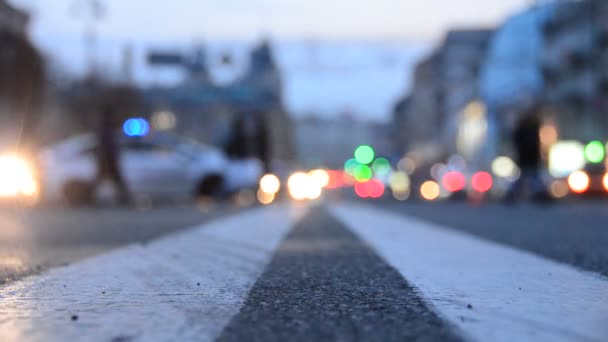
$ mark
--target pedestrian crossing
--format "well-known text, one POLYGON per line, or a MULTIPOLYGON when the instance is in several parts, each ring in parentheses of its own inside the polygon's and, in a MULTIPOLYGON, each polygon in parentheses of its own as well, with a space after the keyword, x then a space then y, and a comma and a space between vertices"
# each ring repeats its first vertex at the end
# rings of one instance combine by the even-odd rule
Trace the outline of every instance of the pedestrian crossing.
POLYGON ((405 220, 399 215, 386 213, 378 214, 376 210, 360 206, 335 206, 332 211, 414 285, 420 293, 440 314, 473 340, 484 341, 605 341, 608 337, 608 281, 599 276, 525 252, 491 242, 412 218, 405 220))
MULTIPOLYGON (((315 309, 337 307, 334 316, 327 317, 343 328, 355 319, 378 320, 373 329, 386 324, 386 330, 396 327, 411 329, 417 318, 397 317, 397 311, 414 305, 427 323, 436 315, 450 331, 449 335, 429 335, 427 330, 419 329, 425 340, 460 339, 474 341, 607 341, 608 334, 608 279, 523 251, 484 240, 424 221, 358 204, 335 204, 322 209, 291 205, 278 205, 250 210, 144 244, 133 245, 0 287, 0 341, 111 341, 115 340, 170 341, 256 340, 255 330, 276 325, 277 336, 289 336, 289 327, 298 326, 300 340, 310 331, 310 340, 336 340, 371 339, 369 332, 315 335, 315 309), (249 321, 255 322, 251 334, 225 334, 249 321), (339 224, 354 234, 352 238, 336 229, 339 224), (394 270, 395 277, 385 277, 390 270, 394 270), (262 291, 275 290, 269 297, 262 291), (308 263, 320 263, 318 268, 308 263)), ((269 340, 273 335, 264 334, 258 340, 269 340)))

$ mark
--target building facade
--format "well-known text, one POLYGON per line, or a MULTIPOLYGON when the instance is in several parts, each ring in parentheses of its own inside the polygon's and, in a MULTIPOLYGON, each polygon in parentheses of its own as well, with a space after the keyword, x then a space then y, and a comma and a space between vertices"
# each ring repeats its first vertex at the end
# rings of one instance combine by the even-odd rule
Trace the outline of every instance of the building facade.
POLYGON ((420 62, 415 68, 413 85, 409 93, 395 111, 395 122, 398 132, 394 135, 399 136, 397 150, 402 153, 411 152, 424 157, 422 162, 431 162, 458 152, 458 137, 464 108, 479 97, 478 81, 493 30, 485 29, 472 29, 468 30, 450 30, 439 47, 428 57, 420 62))
POLYGON ((29 17, 26 13, 13 7, 4 0, 0 0, 0 126, 2 130, 0 137, 5 141, 1 142, 25 147, 24 144, 30 145, 34 144, 35 132, 38 119, 39 110, 43 101, 45 88, 45 77, 44 62, 41 55, 28 38, 27 26, 29 17))
POLYGON ((542 72, 545 83, 544 101, 553 108, 554 114, 553 119, 558 127, 560 138, 587 141, 599 139, 608 141, 608 2, 602 0, 562 1, 554 10, 550 19, 543 24, 544 50, 542 57, 542 72))
POLYGON ((250 52, 249 68, 243 74, 231 83, 223 85, 215 84, 210 77, 204 50, 199 50, 193 59, 187 60, 178 56, 157 56, 150 59, 156 64, 165 61, 169 64, 185 66, 190 75, 185 81, 174 87, 154 87, 144 90, 143 97, 147 112, 171 111, 176 117, 176 130, 180 133, 204 142, 222 146, 231 134, 235 121, 249 117, 255 117, 263 122, 268 140, 270 159, 288 161, 294 159, 295 151, 292 134, 292 124, 283 104, 280 72, 274 61, 270 44, 264 41, 250 52))

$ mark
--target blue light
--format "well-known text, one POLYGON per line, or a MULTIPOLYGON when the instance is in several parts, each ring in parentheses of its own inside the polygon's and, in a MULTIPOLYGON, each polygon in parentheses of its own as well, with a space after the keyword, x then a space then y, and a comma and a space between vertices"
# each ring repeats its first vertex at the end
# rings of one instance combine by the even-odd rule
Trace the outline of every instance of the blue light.
POLYGON ((131 137, 146 136, 149 132, 149 124, 145 119, 141 118, 132 118, 125 121, 123 125, 123 130, 126 135, 131 137))

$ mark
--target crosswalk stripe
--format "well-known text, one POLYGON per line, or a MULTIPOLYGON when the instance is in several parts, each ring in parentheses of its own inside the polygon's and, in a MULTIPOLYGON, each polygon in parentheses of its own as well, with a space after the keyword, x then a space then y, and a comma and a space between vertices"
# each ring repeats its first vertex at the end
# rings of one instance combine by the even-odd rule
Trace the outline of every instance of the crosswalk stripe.
POLYGON ((146 341, 183 340, 209 341, 215 339, 242 305, 249 290, 268 263, 279 244, 301 214, 287 207, 276 206, 248 211, 143 245, 133 245, 62 268, 52 270, 44 274, 30 277, 0 288, 0 341, 51 341, 96 340, 105 341, 135 338, 146 341))
POLYGON ((479 341, 605 341, 608 337, 608 280, 596 274, 579 270, 571 266, 451 230, 434 224, 361 205, 336 205, 331 208, 332 213, 375 249, 384 259, 401 273, 437 311, 439 315, 461 330, 465 337, 479 341))

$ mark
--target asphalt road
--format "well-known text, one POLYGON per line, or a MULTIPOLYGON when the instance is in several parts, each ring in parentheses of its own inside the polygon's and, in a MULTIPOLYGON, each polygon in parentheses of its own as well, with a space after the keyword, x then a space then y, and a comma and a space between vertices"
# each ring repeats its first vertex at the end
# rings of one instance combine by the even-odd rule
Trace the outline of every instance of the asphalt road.
POLYGON ((258 280, 248 296, 248 300, 225 330, 219 341, 309 341, 313 340, 332 341, 402 341, 406 340, 459 341, 459 337, 426 306, 408 283, 367 245, 334 218, 318 207, 306 216, 292 231, 283 242, 266 271, 258 280))
MULTIPOLYGON (((209 260, 197 260, 224 272, 216 273, 241 285, 234 314, 224 314, 225 323, 216 337, 221 341, 314 340, 342 341, 361 340, 399 341, 406 340, 435 341, 461 341, 464 337, 460 327, 514 316, 483 316, 484 302, 478 298, 454 295, 447 300, 428 289, 416 287, 409 281, 425 281, 415 277, 411 280, 403 273, 415 270, 396 266, 387 256, 409 247, 403 235, 397 248, 384 247, 382 257, 377 246, 391 242, 382 238, 383 234, 365 237, 336 216, 330 201, 315 206, 285 231, 286 237, 277 238, 275 246, 268 250, 266 241, 242 241, 237 244, 230 243, 231 230, 255 235, 255 227, 279 214, 287 217, 290 206, 277 206, 266 212, 267 217, 258 222, 255 216, 231 215, 247 209, 226 206, 205 212, 194 206, 160 207, 139 210, 114 208, 80 209, 40 208, 19 210, 4 209, 0 214, 0 285, 7 285, 27 275, 78 261, 130 244, 150 245, 149 254, 156 250, 172 255, 176 253, 166 241, 160 244, 146 244, 155 238, 216 219, 234 217, 231 223, 213 228, 206 238, 211 248, 199 248, 195 240, 189 249, 209 256, 209 260), (458 328, 430 306, 428 300, 460 312, 457 316, 458 328), (260 255, 267 255, 267 265, 260 255), (236 277, 240 273, 249 280, 236 277), (421 291, 427 291, 425 301, 421 291)), ((482 241, 488 240, 511 247, 521 250, 582 269, 608 275, 608 203, 593 201, 562 202, 551 206, 539 206, 527 203, 511 206, 495 203, 475 205, 463 202, 426 203, 422 202, 400 202, 384 199, 365 202, 376 208, 364 217, 367 232, 375 230, 367 216, 384 212, 423 219, 480 239, 479 244, 469 239, 463 242, 448 234, 439 235, 458 243, 482 245, 495 253, 504 253, 482 241)), ((160 295, 176 297, 163 299, 162 303, 184 302, 182 289, 170 287, 179 282, 181 268, 187 268, 186 283, 198 290, 201 285, 197 279, 206 280, 211 274, 203 272, 193 264, 179 265, 181 259, 171 257, 166 272, 175 272, 176 280, 155 279, 162 285, 160 295)), ((492 282, 489 289, 510 300, 537 300, 543 305, 544 284, 535 292, 534 282, 502 288, 502 283, 513 279, 502 279, 496 287, 492 282), (515 298, 508 291, 517 291, 515 298)), ((381 221, 394 228, 393 234, 401 234, 409 229, 385 216, 381 221)), ((434 243, 429 234, 415 235, 421 228, 410 228, 411 238, 423 238, 431 247, 434 243)), ((563 334, 556 328, 538 323, 536 328, 548 334, 563 334)), ((570 286, 578 295, 568 299, 578 307, 580 294, 588 290, 570 286)), ((518 254, 517 258, 540 265, 555 266, 518 254)), ((265 232, 276 238, 277 230, 268 225, 265 232)), ((185 311, 204 321, 197 311, 187 307, 185 311)), ((218 287, 219 293, 229 293, 230 289, 218 287)), ((77 272, 90 272, 82 265, 77 272)), ((561 299, 552 297, 550 303, 558 303, 561 299)), ((140 277, 152 271, 138 271, 140 277)), ((206 301, 198 301, 192 305, 204 305, 206 301)), ((535 272, 543 272, 545 266, 540 266, 535 272)), ((558 288, 555 293, 568 296, 558 288)), ((603 291, 599 284, 593 291, 603 291)), ((238 295, 225 295, 232 300, 238 295)), ((551 274, 544 277, 552 282, 551 274)))
MULTIPOLYGON (((231 207, 223 207, 210 211, 203 211, 195 206, 182 205, 177 207, 164 206, 142 210, 111 208, 94 209, 90 208, 75 209, 46 207, 30 209, 3 208, 0 212, 0 285, 28 274, 75 261, 130 243, 142 243, 168 233, 174 232, 238 210, 231 207)), ((387 199, 367 202, 383 209, 424 219, 480 237, 526 250, 549 258, 608 276, 608 202, 594 201, 563 202, 550 206, 540 206, 526 203, 514 206, 507 206, 500 204, 481 204, 475 205, 462 202, 427 203, 421 202, 400 202, 387 199)))
POLYGON ((547 206, 526 203, 510 206, 498 203, 484 204, 471 204, 464 202, 422 203, 400 202, 385 200, 375 204, 387 210, 420 218, 479 237, 525 250, 561 262, 608 276, 608 201, 590 200, 569 201, 547 206))
POLYGON ((74 262, 122 246, 133 243, 144 243, 160 236, 205 222, 216 217, 220 217, 237 209, 229 207, 219 207, 212 210, 204 210, 192 205, 163 206, 141 210, 122 208, 82 208, 78 209, 61 207, 19 208, 4 208, 0 210, 0 285, 40 271, 74 262))

